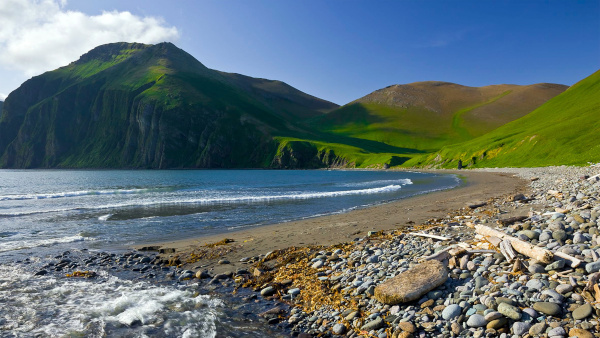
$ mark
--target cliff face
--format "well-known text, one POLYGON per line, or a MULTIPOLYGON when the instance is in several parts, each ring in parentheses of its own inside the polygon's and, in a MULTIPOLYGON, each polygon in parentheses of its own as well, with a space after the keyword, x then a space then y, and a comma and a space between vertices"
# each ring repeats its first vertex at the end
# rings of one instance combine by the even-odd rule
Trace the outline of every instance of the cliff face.
POLYGON ((290 118, 310 117, 335 108, 334 104, 303 93, 281 82, 258 79, 210 70, 188 54, 169 43, 150 45, 118 43, 97 47, 70 65, 32 78, 7 97, 0 119, 0 166, 4 168, 53 168, 57 167, 120 168, 209 168, 266 167, 270 165, 277 149, 273 136, 293 134, 298 128, 290 118))

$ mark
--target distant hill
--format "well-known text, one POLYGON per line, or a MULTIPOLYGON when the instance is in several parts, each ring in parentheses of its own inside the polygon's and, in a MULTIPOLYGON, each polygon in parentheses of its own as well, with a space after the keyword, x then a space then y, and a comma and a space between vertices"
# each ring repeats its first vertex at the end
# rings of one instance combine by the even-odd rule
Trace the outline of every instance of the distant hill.
POLYGON ((1 115, 3 104, 5 102, 1 101, 0 101, 0 113, 1 115))
POLYGON ((0 166, 6 168, 68 167, 107 168, 203 168, 270 167, 279 145, 275 137, 298 137, 312 134, 295 121, 314 117, 336 108, 335 104, 306 94, 280 81, 272 81, 216 71, 207 68, 187 53, 170 43, 151 45, 132 43, 115 43, 97 47, 69 65, 33 78, 24 83, 7 97, 0 120, 0 166))
POLYGON ((430 81, 413 83, 404 85, 395 85, 380 89, 327 114, 315 118, 313 122, 315 127, 327 132, 376 141, 400 147, 410 148, 427 152, 435 151, 444 146, 472 139, 529 113, 548 100, 566 90, 568 86, 544 83, 525 86, 511 85, 495 85, 483 87, 469 87, 451 83, 430 81))
POLYGON ((522 167, 558 165, 584 165, 590 162, 600 162, 600 70, 577 83, 561 94, 553 98, 529 114, 470 141, 446 147, 436 153, 411 160, 408 165, 451 168, 456 167, 459 159, 468 167, 504 167, 509 166, 522 167))

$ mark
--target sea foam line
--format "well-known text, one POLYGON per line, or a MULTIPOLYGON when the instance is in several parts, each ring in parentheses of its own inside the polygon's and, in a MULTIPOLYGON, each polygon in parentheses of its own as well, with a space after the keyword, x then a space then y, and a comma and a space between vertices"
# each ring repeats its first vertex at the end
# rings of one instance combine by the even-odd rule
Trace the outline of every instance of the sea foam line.
POLYGON ((159 191, 163 189, 115 189, 113 190, 87 190, 66 192, 48 193, 32 194, 10 195, 0 195, 0 201, 23 200, 51 199, 58 198, 79 197, 83 196, 98 195, 109 195, 132 194, 138 194, 159 191))
POLYGON ((308 199, 337 197, 355 195, 362 195, 386 193, 394 192, 401 189, 402 185, 389 185, 383 187, 364 189, 347 190, 324 192, 311 192, 295 194, 273 195, 249 196, 203 198, 176 200, 166 201, 162 200, 158 201, 120 203, 90 207, 79 207, 31 211, 25 212, 1 213, 0 217, 14 217, 45 213, 74 211, 91 210, 100 210, 137 207, 149 207, 159 205, 178 205, 195 204, 200 205, 223 204, 248 203, 253 203, 268 202, 282 200, 304 200, 308 199))
POLYGON ((28 249, 36 247, 49 246, 62 243, 66 243, 77 242, 92 239, 79 236, 67 236, 69 237, 52 238, 48 239, 32 240, 26 240, 12 241, 4 242, 0 243, 0 252, 13 251, 15 250, 28 249))

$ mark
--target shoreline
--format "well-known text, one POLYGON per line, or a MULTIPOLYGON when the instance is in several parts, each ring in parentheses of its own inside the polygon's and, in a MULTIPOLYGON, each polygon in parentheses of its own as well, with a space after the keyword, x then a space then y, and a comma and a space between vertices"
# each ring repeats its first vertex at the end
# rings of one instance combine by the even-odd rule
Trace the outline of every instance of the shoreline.
MULTIPOLYGON (((178 240, 134 245, 135 250, 160 251, 167 260, 180 255, 187 255, 199 248, 228 239, 234 240, 215 255, 210 255, 197 261, 193 264, 195 268, 201 268, 216 273, 228 272, 245 266, 240 259, 294 246, 329 245, 350 242, 365 236, 371 231, 377 232, 401 229, 406 226, 424 224, 431 219, 442 218, 470 204, 527 192, 529 186, 527 181, 512 174, 497 172, 465 170, 423 170, 422 172, 458 175, 463 181, 458 187, 446 190, 430 192, 387 203, 357 209, 344 213, 320 216, 277 224, 266 225, 237 230, 215 235, 202 236, 178 240), (218 264, 228 260, 229 264, 218 264)), ((515 214, 526 214, 528 210, 510 210, 515 214)))

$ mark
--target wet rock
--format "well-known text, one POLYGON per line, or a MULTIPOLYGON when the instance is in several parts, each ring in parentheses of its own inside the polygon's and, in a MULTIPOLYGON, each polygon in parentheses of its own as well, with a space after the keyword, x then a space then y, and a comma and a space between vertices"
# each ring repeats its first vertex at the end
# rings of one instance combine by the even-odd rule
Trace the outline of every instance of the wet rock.
POLYGON ((379 285, 375 288, 374 297, 382 303, 392 305, 400 303, 412 301, 418 299, 426 293, 434 289, 444 283, 448 278, 448 271, 445 265, 438 261, 434 260, 430 260, 420 264, 379 285))
POLYGON ((381 328, 384 326, 384 322, 382 318, 381 317, 377 317, 377 318, 367 323, 361 327, 361 330, 367 331, 376 330, 381 328))
POLYGON ((263 288, 260 292, 263 297, 267 297, 273 295, 276 291, 276 289, 274 287, 270 286, 263 288))
POLYGON ((584 329, 576 328, 572 328, 569 332, 569 337, 588 338, 593 338, 594 336, 592 333, 584 329))

